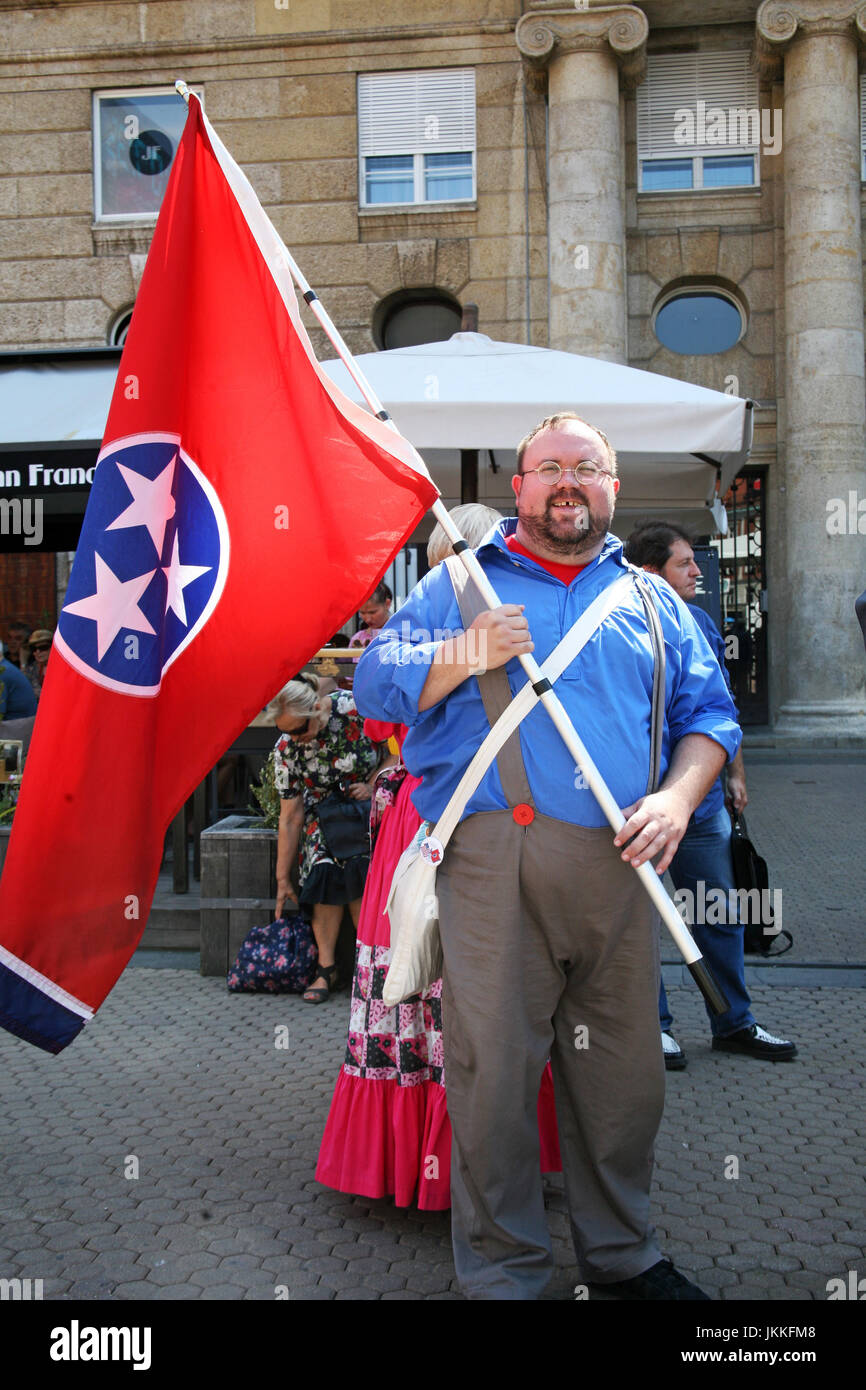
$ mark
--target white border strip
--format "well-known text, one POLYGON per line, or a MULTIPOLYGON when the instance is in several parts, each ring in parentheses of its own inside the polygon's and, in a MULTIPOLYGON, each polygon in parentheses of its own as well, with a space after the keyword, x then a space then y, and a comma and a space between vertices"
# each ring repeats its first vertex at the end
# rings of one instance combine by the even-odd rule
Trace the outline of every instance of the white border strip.
POLYGON ((50 980, 33 967, 16 957, 5 946, 0 945, 0 962, 25 981, 38 989, 52 1000, 80 1016, 87 1021, 93 1017, 95 1010, 70 994, 54 982, 50 980))

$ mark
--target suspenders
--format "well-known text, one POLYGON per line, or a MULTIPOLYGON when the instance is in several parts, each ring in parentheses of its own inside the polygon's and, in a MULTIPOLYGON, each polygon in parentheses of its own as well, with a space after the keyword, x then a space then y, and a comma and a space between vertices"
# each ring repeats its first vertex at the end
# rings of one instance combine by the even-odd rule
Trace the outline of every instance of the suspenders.
MULTIPOLYGON (((651 586, 642 570, 633 566, 627 566, 633 577, 644 609, 653 650, 654 664, 651 715, 650 761, 647 794, 658 789, 665 706, 665 661, 664 640, 651 586)), ((533 803, 520 747, 519 739, 509 738, 497 756, 497 765, 504 794, 509 805, 533 803)), ((464 629, 486 608, 485 602, 471 581, 465 568, 455 556, 445 560, 460 609, 464 629)), ((513 700, 505 668, 501 667, 478 678, 485 711, 492 727, 513 700)))

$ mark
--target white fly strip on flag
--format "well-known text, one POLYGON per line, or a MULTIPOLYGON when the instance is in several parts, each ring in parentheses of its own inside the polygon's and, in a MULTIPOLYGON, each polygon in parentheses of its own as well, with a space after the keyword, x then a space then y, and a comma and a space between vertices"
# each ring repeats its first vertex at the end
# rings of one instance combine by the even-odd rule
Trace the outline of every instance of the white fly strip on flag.
MULTIPOLYGON (((247 177, 231 156, 200 106, 201 118, 220 168, 266 264, 300 341, 322 385, 338 410, 357 428, 361 430, 378 446, 436 487, 424 461, 409 441, 385 423, 346 397, 322 370, 301 318, 293 278, 302 280, 291 255, 268 217, 247 177)), ((191 92, 188 100, 198 100, 191 92)))
POLYGON ((0 945, 0 963, 25 981, 60 1005, 88 1021, 94 1016, 94 1009, 79 1000, 53 981, 0 945))

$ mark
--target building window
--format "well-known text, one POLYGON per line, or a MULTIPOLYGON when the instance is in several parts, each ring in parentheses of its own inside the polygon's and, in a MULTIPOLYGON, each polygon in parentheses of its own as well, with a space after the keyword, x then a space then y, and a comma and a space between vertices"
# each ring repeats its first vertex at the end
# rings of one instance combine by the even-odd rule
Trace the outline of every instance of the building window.
POLYGON ((722 353, 736 344, 743 335, 746 325, 745 314, 734 297, 714 286, 692 286, 687 289, 676 290, 662 298, 655 312, 653 327, 658 339, 667 349, 682 355, 692 356, 722 353))
POLYGON ((433 342, 445 341, 461 329, 462 313, 460 304, 448 294, 435 288, 398 291, 382 300, 374 312, 372 330, 377 347, 387 349, 411 347, 433 342))
POLYGON ((360 200, 362 207, 382 207, 473 200, 475 196, 475 75, 473 69, 363 74, 358 77, 360 200))
POLYGON ((122 347, 125 343, 132 316, 132 308, 127 308, 116 315, 109 329, 107 339, 110 346, 122 347))
MULTIPOLYGON (((186 121, 187 107, 173 88, 144 88, 125 91, 115 90, 93 93, 94 177, 94 210, 96 222, 107 223, 119 220, 153 220, 158 213, 167 184, 173 160, 186 121)), ((201 88, 193 88, 197 95, 202 96, 201 88)))
POLYGON ((637 92, 638 161, 638 192, 652 192, 756 186, 759 181, 759 155, 762 138, 762 114, 758 102, 758 82, 747 51, 648 56, 646 79, 637 92))

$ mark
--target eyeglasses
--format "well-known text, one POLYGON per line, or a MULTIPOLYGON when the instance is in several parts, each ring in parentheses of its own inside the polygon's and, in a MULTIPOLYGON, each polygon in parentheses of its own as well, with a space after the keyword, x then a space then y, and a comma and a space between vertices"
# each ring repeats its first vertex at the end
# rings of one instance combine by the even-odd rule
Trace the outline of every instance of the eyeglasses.
POLYGON ((294 738, 304 737, 309 731, 311 720, 309 716, 300 728, 290 731, 289 732, 289 737, 294 738))
POLYGON ((32 647, 31 651, 35 653, 50 652, 51 648, 50 644, 45 644, 32 647))
POLYGON ((573 468, 562 469, 560 465, 553 461, 547 461, 537 468, 524 471, 524 475, 531 473, 536 473, 539 479, 545 486, 550 487, 555 485, 565 476, 571 475, 576 483, 595 484, 605 477, 614 477, 613 473, 609 470, 599 468, 589 463, 582 463, 573 468))

